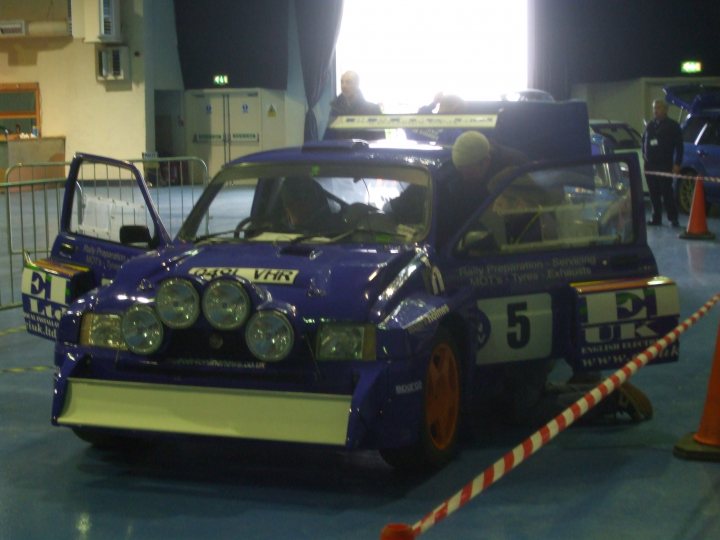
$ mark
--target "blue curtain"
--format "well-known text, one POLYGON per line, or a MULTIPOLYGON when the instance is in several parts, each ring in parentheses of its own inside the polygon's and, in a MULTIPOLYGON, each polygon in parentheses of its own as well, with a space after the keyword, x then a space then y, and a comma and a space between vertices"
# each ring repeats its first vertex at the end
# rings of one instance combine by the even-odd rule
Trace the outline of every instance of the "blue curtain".
POLYGON ((295 14, 297 23, 299 44, 305 91, 308 105, 308 111, 305 118, 304 141, 312 141, 319 139, 317 120, 313 109, 321 97, 324 86, 331 71, 331 64, 334 58, 335 45, 339 33, 343 8, 343 0, 295 0, 295 14))
POLYGON ((197 0, 174 0, 178 49, 185 89, 212 88, 215 74, 226 74, 229 78, 229 87, 236 88, 260 87, 283 90, 287 88, 289 0, 213 0, 209 2, 201 2, 197 0))

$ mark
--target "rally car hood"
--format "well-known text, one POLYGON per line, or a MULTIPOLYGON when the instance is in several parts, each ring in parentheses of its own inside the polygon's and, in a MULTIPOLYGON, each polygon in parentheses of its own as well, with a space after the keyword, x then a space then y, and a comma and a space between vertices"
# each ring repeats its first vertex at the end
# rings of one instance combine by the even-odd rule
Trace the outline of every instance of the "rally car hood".
POLYGON ((366 320, 370 309, 377 303, 380 295, 417 254, 415 248, 382 246, 287 244, 248 243, 234 244, 223 243, 189 248, 171 248, 154 255, 145 255, 129 261, 122 269, 122 279, 115 280, 126 282, 134 277, 138 284, 147 279, 155 284, 170 277, 182 277, 197 281, 210 280, 224 276, 232 276, 250 283, 260 296, 277 302, 289 304, 306 315, 339 318, 347 320, 366 320))

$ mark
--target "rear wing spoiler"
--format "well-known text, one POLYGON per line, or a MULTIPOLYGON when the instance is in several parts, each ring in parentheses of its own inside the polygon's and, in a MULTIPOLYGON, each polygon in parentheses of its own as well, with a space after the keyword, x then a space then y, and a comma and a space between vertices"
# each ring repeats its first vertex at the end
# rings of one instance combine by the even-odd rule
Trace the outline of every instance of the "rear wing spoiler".
POLYGON ((497 122, 497 114, 463 114, 459 115, 433 114, 418 115, 414 114, 389 114, 387 115, 351 115, 339 116, 333 119, 329 126, 331 129, 346 130, 369 129, 447 129, 451 128, 472 129, 493 129, 497 122))
POLYGON ((467 130, 482 131, 496 142, 519 150, 532 160, 559 160, 591 155, 589 122, 586 103, 579 101, 555 102, 467 102, 464 114, 400 114, 339 116, 330 121, 325 138, 370 139, 386 138, 386 130, 405 129, 409 139, 438 141, 440 132, 445 131, 442 143, 451 144, 460 132, 467 130))

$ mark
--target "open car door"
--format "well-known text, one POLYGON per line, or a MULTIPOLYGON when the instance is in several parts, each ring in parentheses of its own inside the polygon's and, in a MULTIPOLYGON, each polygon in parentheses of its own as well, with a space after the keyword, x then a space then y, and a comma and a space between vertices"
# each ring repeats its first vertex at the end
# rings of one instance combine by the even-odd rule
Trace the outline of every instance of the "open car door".
POLYGON ((667 86, 663 88, 667 102, 680 108, 692 114, 704 109, 720 107, 720 86, 708 86, 700 84, 689 84, 685 85, 667 86))
POLYGON ((61 315, 68 305, 81 295, 97 287, 111 282, 120 266, 129 259, 151 250, 161 248, 171 241, 161 221, 142 174, 129 162, 86 154, 77 154, 71 164, 65 187, 59 232, 48 258, 33 261, 26 254, 22 279, 22 298, 27 332, 54 340, 61 315))
MULTIPOLYGON (((646 240, 644 207, 637 156, 633 154, 612 154, 559 162, 534 162, 489 180, 490 195, 448 245, 476 296, 474 316, 478 322, 476 364, 529 361, 566 358, 575 373, 619 368, 635 355, 651 345, 677 325, 679 314, 678 286, 669 278, 657 275, 657 266, 646 240)), ((654 363, 678 361, 679 344, 664 350, 654 363)))

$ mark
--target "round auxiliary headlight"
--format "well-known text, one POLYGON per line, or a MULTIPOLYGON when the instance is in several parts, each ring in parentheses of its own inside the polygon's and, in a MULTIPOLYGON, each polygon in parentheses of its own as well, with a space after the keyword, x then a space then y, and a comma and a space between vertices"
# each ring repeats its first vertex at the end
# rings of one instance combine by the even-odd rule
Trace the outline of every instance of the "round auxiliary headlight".
POLYGON ((181 329, 190 327, 197 319, 199 312, 199 296, 193 284, 184 279, 176 278, 172 278, 164 281, 158 289, 156 297, 156 308, 160 318, 169 328, 176 329, 181 329))
POLYGON ((202 298, 202 308, 207 321, 215 328, 221 330, 235 330, 245 323, 249 314, 251 305, 249 297, 243 286, 236 282, 228 280, 216 280, 206 288, 202 298))
POLYGON ((146 305, 136 304, 129 308, 124 315, 121 322, 121 331, 124 340, 131 351, 138 354, 151 354, 158 350, 162 342, 164 333, 163 326, 161 322, 153 309, 146 305))
POLYGON ((291 325, 285 316, 278 312, 272 311, 256 312, 250 319, 245 330, 246 342, 252 354, 262 361, 276 361, 281 360, 287 356, 292 348, 294 341, 294 333, 291 325))

